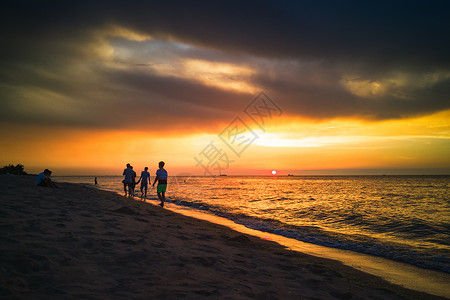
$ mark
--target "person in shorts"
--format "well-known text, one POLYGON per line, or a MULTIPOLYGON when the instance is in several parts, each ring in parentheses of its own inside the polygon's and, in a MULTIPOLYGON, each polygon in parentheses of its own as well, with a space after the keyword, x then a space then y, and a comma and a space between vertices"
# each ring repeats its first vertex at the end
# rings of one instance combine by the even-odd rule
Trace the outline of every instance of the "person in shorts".
POLYGON ((148 184, 151 183, 150 180, 150 174, 148 171, 148 167, 146 167, 145 166, 144 171, 141 172, 140 182, 141 182, 140 188, 141 194, 141 199, 146 199, 148 187, 148 184), (144 188, 145 190, 145 196, 144 193, 144 188))
POLYGON ((159 163, 159 168, 156 173, 156 177, 153 184, 154 187, 157 180, 158 182, 157 189, 157 193, 158 197, 161 202, 159 205, 164 208, 165 197, 165 193, 167 188, 167 179, 168 175, 166 170, 164 168, 165 163, 162 161, 160 162, 159 163))

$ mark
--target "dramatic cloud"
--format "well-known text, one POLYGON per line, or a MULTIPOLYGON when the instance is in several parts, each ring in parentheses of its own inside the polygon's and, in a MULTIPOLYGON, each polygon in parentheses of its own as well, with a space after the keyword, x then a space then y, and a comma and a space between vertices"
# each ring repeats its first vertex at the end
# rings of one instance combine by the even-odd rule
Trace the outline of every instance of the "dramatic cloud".
POLYGON ((211 130, 228 122, 243 109, 258 91, 263 90, 280 104, 287 115, 319 119, 350 117, 377 120, 422 115, 450 109, 450 78, 449 5, 446 1, 416 2, 322 2, 304 1, 128 1, 54 2, 11 2, 3 7, 0 59, 0 93, 2 104, 0 119, 3 124, 25 123, 80 127, 171 129, 211 130))

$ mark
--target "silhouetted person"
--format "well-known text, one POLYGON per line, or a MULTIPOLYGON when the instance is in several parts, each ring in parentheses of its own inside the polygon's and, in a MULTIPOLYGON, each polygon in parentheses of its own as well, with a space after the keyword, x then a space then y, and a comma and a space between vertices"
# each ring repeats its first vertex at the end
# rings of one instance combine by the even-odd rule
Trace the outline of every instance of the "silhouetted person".
POLYGON ((123 175, 125 176, 123 181, 124 187, 125 197, 126 197, 128 193, 131 197, 131 183, 135 181, 134 180, 133 176, 135 173, 132 169, 130 164, 128 162, 126 170, 124 168, 123 175), (128 191, 127 189, 128 187, 128 191))
POLYGON ((42 186, 56 188, 56 185, 53 181, 52 183, 51 176, 52 172, 50 170, 46 169, 43 172, 37 175, 37 184, 38 186, 42 186))
POLYGON ((131 169, 133 174, 132 175, 132 180, 130 184, 129 185, 129 196, 134 197, 135 186, 140 182, 140 180, 136 182, 136 178, 137 174, 136 173, 133 169, 133 166, 130 166, 131 169))
POLYGON ((141 182, 140 188, 141 194, 141 199, 146 199, 148 187, 148 184, 150 184, 150 174, 148 171, 148 167, 145 167, 144 171, 141 172, 140 182, 141 182), (144 188, 145 190, 145 196, 144 193, 144 188))
POLYGON ((160 163, 159 161, 159 168, 156 173, 156 176, 154 181, 153 186, 155 185, 156 181, 158 181, 157 192, 158 197, 161 202, 159 205, 164 208, 165 194, 167 186, 167 179, 168 175, 166 170, 163 168, 165 164, 162 160, 160 163))
POLYGON ((98 184, 97 179, 97 177, 95 177, 95 185, 97 185, 98 184))

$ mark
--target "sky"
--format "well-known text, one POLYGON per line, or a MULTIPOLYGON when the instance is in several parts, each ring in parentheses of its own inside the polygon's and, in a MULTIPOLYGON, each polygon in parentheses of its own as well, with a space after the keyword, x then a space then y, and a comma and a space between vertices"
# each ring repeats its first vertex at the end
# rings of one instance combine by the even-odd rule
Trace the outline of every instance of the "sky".
POLYGON ((448 1, 231 1, 13 1, 2 5, 0 61, 0 165, 23 163, 26 172, 37 173, 48 167, 56 175, 120 175, 126 163, 131 163, 137 171, 147 166, 154 172, 159 161, 164 160, 171 175, 236 175, 243 174, 270 175, 273 169, 281 175, 394 174, 450 174, 450 27, 450 5, 448 1))

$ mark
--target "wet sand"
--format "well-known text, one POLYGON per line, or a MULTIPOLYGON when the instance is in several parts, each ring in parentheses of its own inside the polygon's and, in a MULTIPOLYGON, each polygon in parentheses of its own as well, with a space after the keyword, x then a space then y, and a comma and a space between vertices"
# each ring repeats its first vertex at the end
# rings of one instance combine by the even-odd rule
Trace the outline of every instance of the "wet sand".
POLYGON ((76 185, 60 183, 56 189, 35 186, 35 176, 5 176, 0 178, 0 298, 5 299, 241 299, 443 299, 438 297, 406 289, 334 261, 291 251, 274 242, 243 234, 224 226, 182 215, 155 205, 125 198, 117 194, 76 185))

